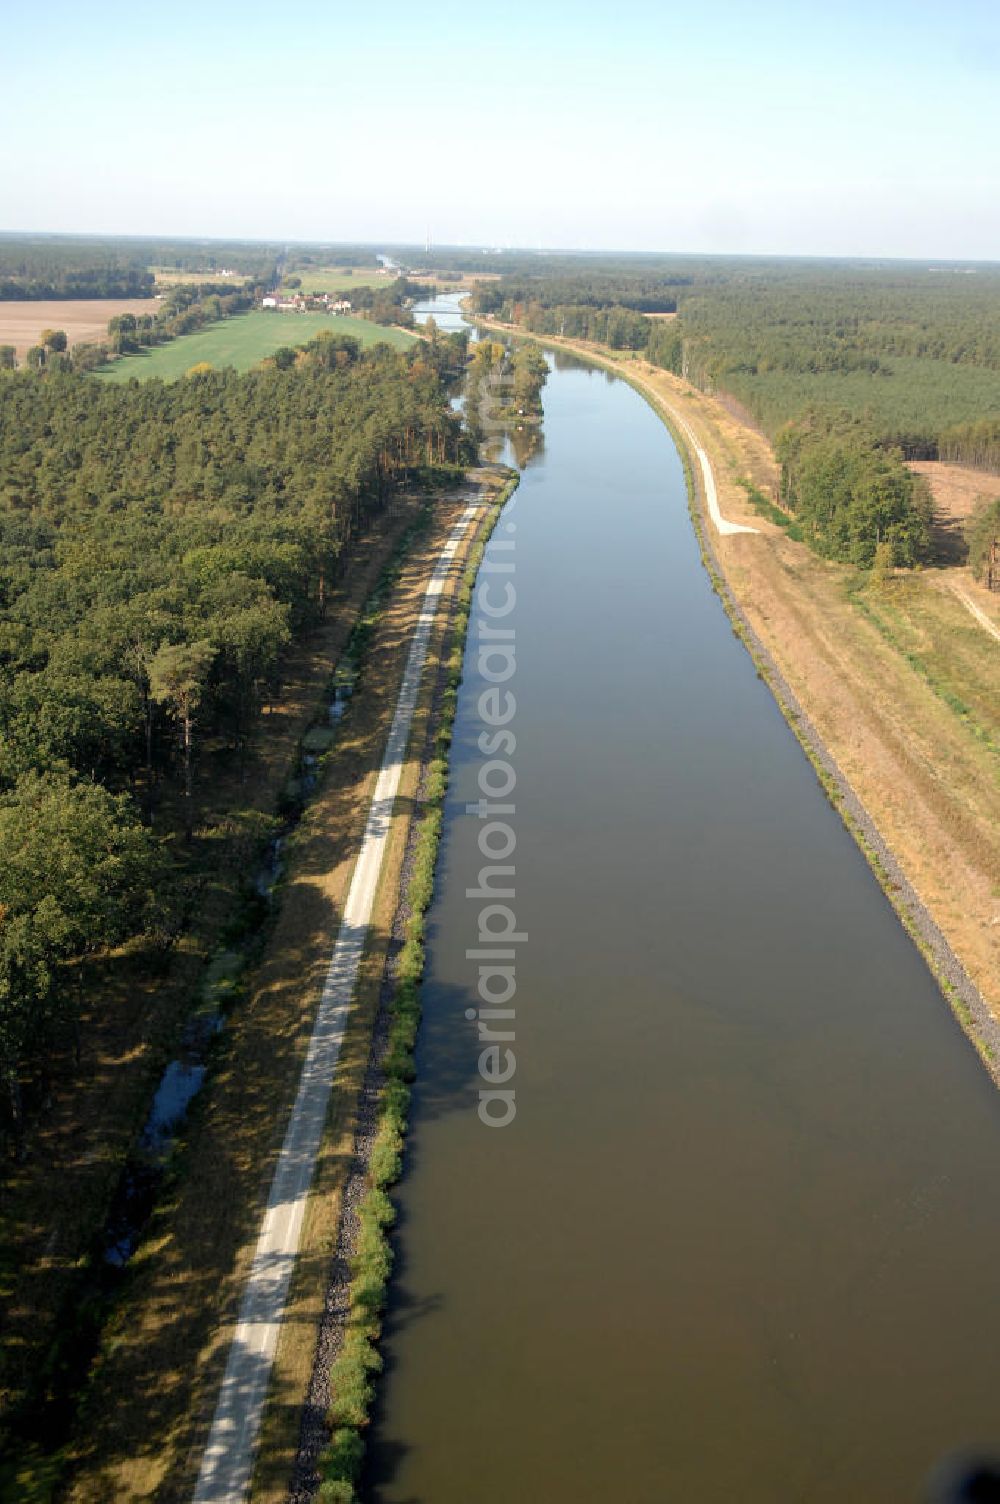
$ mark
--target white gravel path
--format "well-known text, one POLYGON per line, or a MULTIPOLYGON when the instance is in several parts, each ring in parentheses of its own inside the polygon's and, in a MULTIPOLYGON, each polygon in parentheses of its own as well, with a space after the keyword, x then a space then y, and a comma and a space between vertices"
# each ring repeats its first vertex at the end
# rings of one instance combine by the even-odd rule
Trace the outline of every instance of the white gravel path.
POLYGON ((254 1258, 247 1280, 210 1433, 193 1498, 195 1504, 242 1504, 249 1487, 266 1395, 338 1058, 370 921, 432 629, 441 596, 460 541, 480 509, 469 504, 454 527, 428 583, 409 652, 393 720, 350 887, 291 1116, 275 1170, 254 1258))
POLYGON ((703 479, 709 514, 712 522, 719 534, 725 536, 740 534, 759 534, 759 528, 729 521, 721 513, 713 470, 705 450, 699 443, 690 425, 674 406, 666 401, 650 386, 647 390, 659 401, 675 423, 683 430, 699 462, 703 479))

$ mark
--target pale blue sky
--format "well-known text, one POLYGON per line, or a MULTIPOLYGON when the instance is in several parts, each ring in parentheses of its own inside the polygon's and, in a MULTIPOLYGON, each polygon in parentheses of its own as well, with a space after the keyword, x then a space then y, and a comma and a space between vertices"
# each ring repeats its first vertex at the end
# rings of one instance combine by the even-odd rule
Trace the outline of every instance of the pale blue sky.
POLYGON ((779 0, 592 4, 585 0, 509 0, 486 9, 436 0, 261 4, 42 0, 7 6, 0 35, 5 81, 0 138, 0 229, 420 242, 428 225, 435 241, 600 248, 1000 259, 1000 0, 851 0, 819 7, 779 0))

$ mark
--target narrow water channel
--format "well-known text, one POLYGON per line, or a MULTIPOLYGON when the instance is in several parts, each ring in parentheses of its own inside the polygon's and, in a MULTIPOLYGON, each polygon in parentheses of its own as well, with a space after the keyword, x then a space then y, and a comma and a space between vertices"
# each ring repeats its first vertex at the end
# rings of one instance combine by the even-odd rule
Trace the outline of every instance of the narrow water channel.
POLYGON ((430 940, 411 1139, 399 1204, 397 1271, 365 1497, 373 1504, 786 1504, 888 1504, 919 1499, 929 1468, 953 1449, 1000 1442, 1000 1101, 731 629, 699 563, 679 459, 664 426, 628 385, 559 357, 545 391, 545 439, 496 535, 516 562, 514 714, 517 927, 515 1121, 491 1130, 477 1116, 476 964, 465 952, 477 944, 480 821, 465 811, 480 796, 478 610, 472 618, 430 940))

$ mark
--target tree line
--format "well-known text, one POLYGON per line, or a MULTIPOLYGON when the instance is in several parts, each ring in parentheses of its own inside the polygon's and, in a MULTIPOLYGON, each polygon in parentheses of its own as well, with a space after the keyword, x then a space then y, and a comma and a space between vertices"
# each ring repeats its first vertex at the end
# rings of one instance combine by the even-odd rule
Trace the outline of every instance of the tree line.
POLYGON ((516 311, 520 305, 548 309, 561 305, 604 310, 620 307, 642 313, 673 313, 677 307, 676 289, 690 280, 675 273, 662 276, 590 273, 557 273, 546 276, 506 277, 495 283, 483 283, 476 289, 475 302, 476 310, 487 316, 504 317, 504 309, 510 315, 506 321, 521 322, 516 311))
POLYGON ((559 292, 573 281, 560 269, 549 277, 510 275, 476 287, 474 309, 534 332, 592 340, 615 350, 633 351, 706 391, 736 397, 775 443, 781 460, 783 502, 798 515, 803 535, 819 553, 870 568, 881 543, 883 559, 909 566, 928 556, 928 496, 904 464, 907 459, 930 457, 1000 470, 1000 276, 995 268, 915 268, 896 265, 707 259, 681 267, 665 261, 676 290, 677 317, 653 320, 628 301, 640 278, 624 257, 619 268, 590 279, 595 296, 588 302, 561 303, 559 292))
POLYGON ((966 532, 969 551, 969 563, 974 578, 991 590, 1000 590, 1000 498, 981 498, 967 524, 966 532))
POLYGON ((781 470, 781 500, 797 519, 805 539, 821 556, 848 562, 867 569, 874 566, 879 550, 886 564, 911 567, 927 559, 930 546, 931 499, 928 484, 907 467, 900 449, 881 447, 866 424, 845 412, 812 411, 799 421, 786 426, 777 436, 775 447, 781 470))
POLYGON ((477 287, 475 310, 539 332, 593 339, 617 349, 638 351, 707 391, 724 391, 737 398, 772 438, 785 423, 821 406, 832 414, 846 410, 867 421, 880 445, 900 447, 908 458, 940 458, 990 468, 1000 467, 1000 274, 995 267, 914 267, 901 264, 714 258, 646 258, 638 268, 629 257, 601 261, 599 275, 582 256, 568 275, 565 260, 548 273, 536 264, 477 287), (635 291, 653 286, 675 297, 678 317, 670 322, 621 317, 621 310, 649 312, 635 291), (575 286, 578 294, 571 299, 562 294, 575 286))
POLYGON ((43 1090, 52 1055, 73 1039, 91 954, 143 928, 168 940, 183 922, 183 853, 160 827, 159 809, 168 786, 188 812, 201 750, 226 747, 241 763, 250 755, 260 709, 277 692, 285 650, 322 617, 330 587, 351 557, 353 542, 399 485, 448 473, 463 459, 463 442, 441 375, 455 354, 447 340, 399 353, 381 345, 362 352, 356 341, 329 332, 307 345, 286 369, 273 360, 253 372, 208 371, 171 383, 104 384, 65 370, 0 374, 0 838, 6 856, 0 872, 0 1059, 8 1123, 20 1123, 23 1093, 43 1090))
MULTIPOLYGON (((148 313, 125 313, 114 316, 108 321, 108 342, 82 342, 69 349, 67 336, 64 330, 43 330, 36 345, 26 351, 24 363, 31 371, 91 372, 106 364, 112 355, 132 354, 196 331, 207 324, 248 311, 254 307, 259 288, 233 289, 227 284, 178 284, 148 313)), ((0 343, 0 371, 17 369, 16 347, 0 343)))
POLYGON ((324 267, 330 265, 363 269, 375 269, 380 265, 377 254, 372 248, 347 244, 341 245, 334 243, 311 243, 307 246, 297 246, 292 248, 288 256, 286 270, 292 272, 313 267, 324 267))
POLYGON ((354 287, 342 289, 343 295, 349 296, 353 312, 361 313, 380 325, 394 325, 407 328, 414 327, 415 321, 409 302, 427 295, 427 291, 423 286, 400 277, 383 285, 372 287, 354 287))
POLYGON ((938 455, 941 460, 964 464, 985 470, 1000 473, 1000 414, 964 424, 953 425, 943 431, 938 442, 938 455))
POLYGON ((193 273, 214 273, 224 269, 265 282, 274 278, 283 250, 277 246, 249 242, 149 240, 130 237, 0 235, 0 300, 47 300, 152 297, 154 282, 153 266, 193 273))
POLYGON ((99 299, 152 298, 155 278, 152 273, 142 269, 107 266, 88 268, 62 268, 45 271, 33 269, 23 274, 0 273, 0 301, 41 301, 99 299))
POLYGON ((249 311, 254 307, 261 290, 255 287, 232 289, 224 283, 194 283, 175 286, 165 295, 154 313, 148 315, 125 313, 112 317, 108 324, 110 351, 115 354, 130 354, 196 331, 208 324, 249 311))
POLYGON ((535 344, 481 339, 472 348, 465 382, 465 423, 472 440, 477 446, 500 425, 515 429, 523 423, 537 424, 542 416, 541 392, 548 375, 548 362, 535 344))

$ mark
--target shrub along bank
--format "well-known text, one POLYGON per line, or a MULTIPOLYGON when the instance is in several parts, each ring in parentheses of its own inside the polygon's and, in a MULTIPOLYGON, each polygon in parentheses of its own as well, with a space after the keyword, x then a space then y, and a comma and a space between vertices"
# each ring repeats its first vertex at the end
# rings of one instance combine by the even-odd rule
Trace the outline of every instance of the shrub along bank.
POLYGON ((410 913, 405 941, 398 958, 387 1046, 382 1065, 385 1079, 379 1121, 368 1168, 368 1188, 358 1213, 358 1230, 343 1345, 331 1372, 330 1441, 320 1458, 321 1487, 318 1495, 324 1504, 352 1504, 365 1450, 364 1436, 374 1395, 374 1375, 382 1368, 377 1348, 392 1262, 388 1233, 395 1216, 388 1192, 400 1177, 414 1068, 413 1053, 420 1017, 420 988, 424 965, 425 916, 433 894, 434 874, 448 775, 448 756, 462 673, 463 652, 475 581, 486 543, 519 478, 515 477, 504 487, 470 556, 458 597, 439 724, 426 777, 426 787, 406 901, 410 913))

